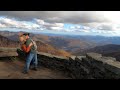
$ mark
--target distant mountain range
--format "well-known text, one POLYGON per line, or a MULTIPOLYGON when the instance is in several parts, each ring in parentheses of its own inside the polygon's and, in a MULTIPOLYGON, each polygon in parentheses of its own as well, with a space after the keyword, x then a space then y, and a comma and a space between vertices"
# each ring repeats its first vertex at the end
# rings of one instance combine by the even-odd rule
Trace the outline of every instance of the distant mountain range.
MULTIPOLYGON (((55 48, 65 50, 69 52, 73 52, 78 49, 79 49, 83 50, 88 48, 91 47, 91 48, 97 46, 97 43, 90 41, 81 40, 74 38, 72 38, 60 35, 61 36, 54 35, 56 34, 52 35, 39 34, 35 34, 31 33, 30 35, 33 39, 37 41, 41 41, 55 47, 55 48)), ((0 34, 1 35, 10 39, 14 41, 18 41, 18 33, 14 32, 2 31, 0 34)))
POLYGON ((18 41, 14 41, 10 40, 7 38, 0 35, 0 47, 19 47, 19 42, 18 41))
POLYGON ((94 48, 90 48, 92 49, 85 50, 81 52, 80 50, 75 50, 77 51, 73 54, 78 55, 85 55, 87 53, 92 52, 99 53, 105 56, 115 57, 119 62, 120 60, 120 45, 110 44, 102 46, 97 46, 94 48))
POLYGON ((93 48, 97 46, 101 46, 111 44, 120 45, 120 37, 113 37, 97 36, 91 36, 85 35, 87 36, 77 35, 65 35, 51 34, 49 35, 45 34, 41 34, 43 35, 38 35, 38 38, 41 39, 46 42, 46 41, 50 44, 51 44, 56 47, 59 48, 72 52, 76 51, 78 49, 83 50, 93 48))
MULTIPOLYGON (((0 37, 0 47, 7 47, 16 48, 20 47, 18 39, 18 37, 17 33, 1 32, 3 33, 0 33, 1 34, 0 37)), ((65 50, 58 49, 48 44, 43 42, 44 41, 38 40, 40 41, 37 40, 36 42, 38 47, 38 51, 41 52, 49 53, 54 55, 63 56, 70 56, 71 54, 70 53, 65 51, 65 50)))
MULTIPOLYGON (((76 35, 66 35, 52 34, 48 33, 44 34, 45 33, 39 34, 35 34, 31 33, 30 35, 33 39, 37 41, 37 42, 40 47, 39 46, 39 51, 51 52, 52 53, 56 54, 56 52, 59 53, 56 51, 62 51, 62 53, 66 53, 66 55, 69 55, 70 53, 74 55, 82 55, 86 53, 87 52, 94 52, 101 53, 101 54, 110 56, 117 57, 118 60, 118 55, 120 56, 119 54, 120 50, 120 37, 113 37, 97 36, 84 36, 80 35, 82 36, 76 35)), ((0 34, 1 35, 7 38, 8 38, 13 41, 18 41, 18 32, 11 32, 5 31, 1 31, 0 34)))

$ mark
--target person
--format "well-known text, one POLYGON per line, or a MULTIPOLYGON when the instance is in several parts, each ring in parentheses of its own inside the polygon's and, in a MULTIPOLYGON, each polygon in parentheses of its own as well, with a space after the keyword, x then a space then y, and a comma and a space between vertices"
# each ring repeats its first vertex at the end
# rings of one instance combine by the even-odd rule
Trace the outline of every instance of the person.
POLYGON ((32 62, 33 68, 32 69, 36 71, 37 71, 37 66, 38 62, 37 57, 37 50, 36 50, 34 45, 32 41, 29 36, 29 33, 22 33, 24 34, 20 34, 19 37, 21 44, 21 48, 26 54, 26 61, 23 73, 26 74, 29 72, 30 65, 32 62))

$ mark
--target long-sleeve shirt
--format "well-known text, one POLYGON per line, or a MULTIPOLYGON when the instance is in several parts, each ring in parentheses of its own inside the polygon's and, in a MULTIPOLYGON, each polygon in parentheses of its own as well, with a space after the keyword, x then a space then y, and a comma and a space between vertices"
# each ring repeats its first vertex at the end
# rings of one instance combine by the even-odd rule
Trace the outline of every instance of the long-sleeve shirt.
POLYGON ((24 43, 21 47, 22 50, 27 53, 30 51, 31 47, 30 46, 26 46, 24 43))
POLYGON ((22 50, 27 53, 30 52, 34 52, 32 53, 36 52, 35 49, 34 45, 33 44, 30 48, 30 45, 32 42, 30 38, 29 37, 26 41, 21 47, 22 50))

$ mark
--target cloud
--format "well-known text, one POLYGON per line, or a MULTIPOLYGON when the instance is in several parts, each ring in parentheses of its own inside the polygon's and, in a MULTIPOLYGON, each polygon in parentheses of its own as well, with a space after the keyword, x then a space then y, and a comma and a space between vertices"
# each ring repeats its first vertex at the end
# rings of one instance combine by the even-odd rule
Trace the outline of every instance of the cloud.
POLYGON ((96 29, 100 30, 104 30, 107 31, 105 30, 110 31, 116 31, 120 30, 120 24, 108 23, 102 23, 104 24, 100 24, 96 29))
POLYGON ((22 21, 18 21, 14 19, 4 18, 5 17, 1 18, 0 19, 0 27, 4 27, 5 29, 5 27, 9 28, 13 28, 26 29, 35 29, 39 28, 39 25, 33 23, 29 24, 31 22, 22 21))
POLYGON ((88 31, 89 33, 91 28, 86 26, 78 25, 74 26, 70 26, 68 30, 66 31, 79 32, 86 32, 87 33, 88 31))
POLYGON ((45 24, 44 20, 39 19, 35 19, 36 23, 40 25, 44 25, 45 24))
POLYGON ((6 17, 2 17, 1 19, 0 17, 0 27, 3 28, 8 27, 6 28, 11 28, 26 29, 32 29, 30 30, 34 29, 38 29, 41 30, 45 29, 52 30, 59 30, 63 29, 64 25, 63 23, 50 23, 43 21, 45 20, 38 19, 34 19, 34 21, 19 21, 15 19, 11 19, 6 17))
POLYGON ((46 29, 50 30, 48 29, 53 30, 59 30, 63 29, 64 25, 63 23, 44 23, 46 24, 42 25, 46 27, 46 29))
POLYGON ((102 30, 113 30, 113 26, 110 24, 111 25, 107 24, 103 24, 99 26, 98 25, 97 29, 102 30))
POLYGON ((0 28, 6 28, 6 25, 0 23, 0 28))
POLYGON ((51 30, 60 30, 64 28, 58 27, 50 27, 51 30))
POLYGON ((64 25, 63 23, 50 23, 46 22, 43 20, 39 19, 35 19, 36 23, 41 26, 49 30, 57 30, 61 29, 59 30, 63 29, 64 25))
POLYGON ((98 12, 96 14, 96 11, 0 11, 0 15, 4 15, 10 17, 14 17, 24 20, 30 20, 34 18, 42 19, 43 20, 47 22, 66 23, 73 23, 77 24, 84 23, 101 22, 108 22, 109 20, 105 18, 104 17, 103 15, 98 12))
POLYGON ((67 32, 88 32, 97 33, 97 32, 102 34, 103 33, 107 33, 109 31, 120 30, 120 21, 119 16, 120 18, 120 12, 116 12, 100 11, 0 11, 0 27, 3 28, 7 27, 11 28, 28 29, 47 30, 51 30, 67 32), (65 24, 70 24, 74 25, 69 27, 71 28, 68 29, 64 28, 65 24), (92 30, 93 29, 95 30, 92 30))

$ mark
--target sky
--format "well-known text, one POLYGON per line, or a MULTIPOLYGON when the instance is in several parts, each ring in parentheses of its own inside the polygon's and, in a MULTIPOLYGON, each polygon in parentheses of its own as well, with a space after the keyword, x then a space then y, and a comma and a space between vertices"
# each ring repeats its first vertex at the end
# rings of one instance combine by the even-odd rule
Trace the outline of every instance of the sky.
POLYGON ((110 36, 120 36, 120 11, 0 11, 0 30, 3 31, 7 30, 8 31, 24 31, 33 32, 40 33, 38 32, 48 33, 61 34, 78 35, 93 35, 110 36))

